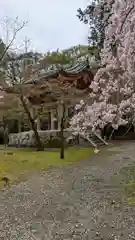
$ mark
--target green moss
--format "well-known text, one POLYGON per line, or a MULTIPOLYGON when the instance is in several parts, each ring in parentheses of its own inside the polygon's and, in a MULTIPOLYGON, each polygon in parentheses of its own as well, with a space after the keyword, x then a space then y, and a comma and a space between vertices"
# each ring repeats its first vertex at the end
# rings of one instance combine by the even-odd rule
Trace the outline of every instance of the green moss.
POLYGON ((135 199, 130 198, 132 199, 130 199, 129 197, 128 201, 128 205, 131 206, 135 206, 135 199))
MULTIPOLYGON (((11 150, 0 151, 0 179, 1 179, 6 176, 7 177, 12 181, 20 179, 22 175, 23 176, 31 174, 36 171, 40 172, 45 170, 51 167, 59 167, 74 163, 78 161, 88 159, 89 155, 93 153, 93 149, 84 148, 80 149, 74 148, 70 148, 65 150, 65 159, 63 160, 60 159, 60 154, 57 150, 57 152, 42 152, 19 150, 15 149, 11 150)), ((0 180, 0 184, 3 185, 3 184, 0 180)))
POLYGON ((127 201, 129 206, 135 206, 135 165, 131 165, 131 166, 124 167, 121 171, 121 173, 123 176, 125 184, 125 190, 127 201))

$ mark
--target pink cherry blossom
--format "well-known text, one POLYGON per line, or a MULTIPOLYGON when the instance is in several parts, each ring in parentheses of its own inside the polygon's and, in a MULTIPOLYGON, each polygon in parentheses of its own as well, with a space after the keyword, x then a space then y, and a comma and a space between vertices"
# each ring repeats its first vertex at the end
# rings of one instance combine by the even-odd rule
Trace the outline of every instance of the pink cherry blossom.
MULTIPOLYGON (((135 119, 135 0, 115 0, 111 10, 112 14, 109 20, 110 24, 106 27, 105 34, 104 47, 101 52, 101 65, 106 67, 101 67, 96 74, 94 80, 90 85, 91 93, 88 99, 85 103, 81 101, 77 108, 78 110, 75 114, 71 121, 71 127, 80 131, 87 131, 88 128, 90 128, 94 131, 95 129, 102 128, 109 123, 116 129, 121 125, 125 124, 129 121, 134 123, 135 119)), ((106 2, 106 7, 111 7, 112 0, 105 0, 102 2, 106 2)), ((100 10, 98 8, 97 12, 100 10)))

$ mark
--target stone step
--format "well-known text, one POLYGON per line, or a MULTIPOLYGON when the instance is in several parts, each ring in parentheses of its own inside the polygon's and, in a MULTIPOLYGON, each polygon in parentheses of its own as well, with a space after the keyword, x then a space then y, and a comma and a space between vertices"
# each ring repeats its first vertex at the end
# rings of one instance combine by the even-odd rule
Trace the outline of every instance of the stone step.
POLYGON ((97 136, 92 133, 91 134, 90 132, 89 137, 97 146, 102 146, 106 145, 104 141, 103 142, 101 137, 101 139, 97 136))
MULTIPOLYGON (((107 144, 101 137, 101 136, 95 133, 95 134, 90 132, 86 137, 83 133, 79 133, 80 137, 79 143, 82 144, 83 142, 89 145, 92 145, 94 147, 98 147, 96 148, 101 147, 107 145, 107 144)), ((76 138, 74 135, 73 139, 74 138, 75 141, 77 139, 77 135, 76 138)))

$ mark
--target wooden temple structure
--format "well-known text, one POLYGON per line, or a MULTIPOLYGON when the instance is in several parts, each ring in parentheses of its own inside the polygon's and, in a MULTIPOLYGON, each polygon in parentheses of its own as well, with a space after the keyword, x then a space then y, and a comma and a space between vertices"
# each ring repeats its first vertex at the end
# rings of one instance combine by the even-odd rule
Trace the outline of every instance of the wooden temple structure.
POLYGON ((49 130, 60 129, 60 125, 61 119, 63 112, 63 104, 65 108, 65 128, 68 128, 69 120, 72 116, 74 107, 78 103, 83 99, 86 99, 90 91, 89 86, 94 77, 94 75, 88 61, 82 61, 71 67, 64 67, 58 68, 54 70, 47 70, 41 69, 37 70, 28 76, 28 77, 24 84, 25 93, 27 98, 31 104, 32 108, 31 109, 33 117, 36 116, 37 128, 39 130, 49 130), (37 112, 40 111, 40 114, 37 112))
MULTIPOLYGON (((83 99, 87 99, 90 90, 89 86, 94 77, 95 69, 91 68, 88 60, 80 61, 74 65, 70 66, 57 66, 54 70, 46 68, 46 63, 43 58, 39 64, 32 64, 27 66, 27 69, 25 69, 23 85, 21 82, 21 88, 23 89, 25 97, 27 98, 30 106, 32 117, 36 120, 38 130, 49 130, 60 129, 60 125, 61 119, 63 112, 63 103, 65 108, 65 128, 69 127, 69 121, 73 114, 74 109, 75 105, 79 103, 83 99)), ((12 96, 12 86, 10 90, 10 88, 5 82, 1 80, 2 85, 1 96, 1 110, 2 108, 3 102, 5 107, 5 102, 3 98, 3 94, 6 94, 6 101, 8 95, 8 100, 6 104, 8 103, 7 110, 9 106, 8 117, 6 116, 10 123, 12 122, 13 128, 10 132, 14 132, 14 127, 17 132, 29 131, 31 128, 27 116, 20 105, 17 101, 17 98, 14 93, 12 96), (13 103, 13 98, 15 98, 15 101, 14 105, 16 109, 12 115, 13 109, 9 105, 13 103), (2 91, 5 87, 6 92, 2 91)), ((14 86, 13 93, 16 86, 18 89, 18 84, 14 86)))
MULTIPOLYGON (((33 66, 28 67, 28 72, 26 72, 23 81, 23 85, 21 82, 21 86, 18 84, 13 87, 8 87, 7 89, 12 96, 12 91, 17 94, 18 88, 21 87, 21 91, 23 91, 23 95, 28 100, 29 108, 31 112, 32 119, 35 121, 39 134, 43 133, 47 136, 57 132, 61 129, 61 121, 64 111, 64 132, 69 134, 66 136, 72 135, 71 131, 69 128, 69 122, 74 113, 74 109, 75 105, 79 103, 83 98, 83 100, 87 99, 90 92, 89 86, 93 80, 96 69, 91 68, 88 60, 78 62, 76 65, 69 67, 61 67, 51 70, 47 70, 43 68, 31 67, 33 66)), ((31 127, 26 114, 27 125, 27 129, 21 127, 21 122, 24 121, 24 115, 23 117, 20 115, 18 121, 18 130, 15 134, 10 134, 10 145, 18 146, 23 145, 25 140, 25 145, 31 144, 31 131, 31 127), (26 144, 28 136, 28 143, 26 144)), ((88 131, 88 136, 79 135, 81 138, 86 141, 93 146, 96 147, 99 145, 108 145, 101 137, 97 132, 93 133, 88 131)), ((18 113, 20 114, 20 108, 18 113)))

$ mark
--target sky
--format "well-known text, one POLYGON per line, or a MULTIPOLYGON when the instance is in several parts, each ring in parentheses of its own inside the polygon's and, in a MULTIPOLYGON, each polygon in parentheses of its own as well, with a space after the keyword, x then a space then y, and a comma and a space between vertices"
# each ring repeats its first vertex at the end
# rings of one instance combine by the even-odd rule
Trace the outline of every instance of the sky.
POLYGON ((78 7, 84 9, 88 2, 88 0, 40 0, 36 1, 32 0, 0 0, 0 32, 1 36, 5 38, 5 31, 3 25, 3 21, 6 17, 13 18, 18 16, 20 20, 27 20, 28 22, 27 26, 19 33, 16 42, 21 45, 26 36, 30 40, 29 49, 36 51, 43 52, 52 51, 58 49, 63 49, 80 44, 87 44, 88 26, 83 24, 79 20, 76 16, 78 7))

